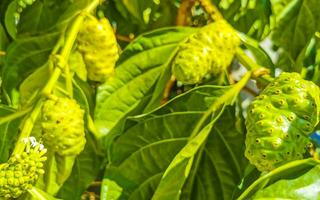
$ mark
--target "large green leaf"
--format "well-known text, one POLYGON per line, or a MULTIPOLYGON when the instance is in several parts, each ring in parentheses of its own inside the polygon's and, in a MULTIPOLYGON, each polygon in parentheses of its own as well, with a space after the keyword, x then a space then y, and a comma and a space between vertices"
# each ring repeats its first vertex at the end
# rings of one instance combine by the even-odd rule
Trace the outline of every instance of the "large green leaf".
MULTIPOLYGON (((164 106, 150 113, 135 117, 126 123, 126 130, 116 139, 112 145, 110 156, 110 163, 107 167, 105 173, 101 195, 101 199, 152 199, 175 199, 180 196, 179 192, 189 176, 189 170, 193 163, 192 161, 197 151, 205 142, 208 135, 211 131, 212 124, 203 128, 208 121, 204 116, 208 116, 208 110, 214 104, 212 109, 218 111, 215 115, 213 119, 217 117, 219 112, 217 109, 225 102, 230 102, 237 93, 234 87, 203 86, 191 90, 186 93, 175 98, 164 106), (195 136, 190 138, 191 135, 195 136)), ((229 184, 233 180, 226 180, 229 184)), ((192 186, 188 193, 194 188, 192 186)), ((235 185, 239 180, 232 184, 235 185)), ((240 142, 243 140, 238 138, 240 142)))
POLYGON ((23 37, 23 35, 33 35, 41 33, 56 31, 65 28, 65 25, 77 15, 79 10, 83 9, 91 3, 91 0, 80 0, 75 3, 71 1, 59 0, 44 0, 42 1, 35 1, 31 6, 29 5, 24 9, 20 16, 18 23, 15 15, 17 8, 17 1, 12 1, 7 10, 6 15, 6 26, 10 34, 14 38, 19 37, 23 37))
MULTIPOLYGON (((275 182, 276 185, 274 186, 275 192, 279 183, 279 181, 281 186, 282 182, 287 182, 285 181, 280 181, 281 179, 295 179, 304 174, 309 170, 315 166, 319 166, 320 162, 319 160, 316 160, 312 158, 308 158, 310 159, 299 160, 290 162, 275 169, 265 174, 258 179, 245 190, 238 198, 238 200, 243 200, 252 198, 256 193, 259 193, 259 191, 262 191, 261 194, 265 194, 264 190, 262 189, 267 188, 268 188, 268 186, 272 187, 275 182)), ((285 187, 285 191, 289 191, 290 187, 292 187, 291 189, 293 190, 302 185, 304 184, 302 180, 298 181, 302 184, 300 185, 299 184, 295 186, 293 185, 294 181, 292 182, 291 186, 285 187)), ((311 180, 310 178, 309 183, 312 182, 312 178, 311 180)), ((294 198, 297 199, 302 199, 300 198, 294 198)), ((289 195, 293 195, 295 194, 291 194, 289 195)))
POLYGON ((294 64, 302 55, 306 47, 309 43, 314 34, 320 27, 319 19, 320 15, 320 2, 317 0, 294 0, 284 8, 277 21, 277 25, 274 31, 272 39, 276 44, 282 48, 285 52, 284 56, 288 57, 292 62, 291 66, 293 71, 300 71, 302 66, 295 66, 294 64))
POLYGON ((247 163, 246 159, 244 157, 244 138, 245 134, 244 125, 244 121, 241 116, 241 113, 237 113, 237 106, 228 107, 223 114, 215 124, 212 131, 209 136, 199 158, 198 165, 195 165, 193 175, 189 177, 188 183, 185 187, 184 193, 181 199, 187 198, 192 199, 210 199, 214 200, 225 199, 231 199, 232 194, 239 183, 244 174, 244 169, 247 163))
MULTIPOLYGON (((17 120, 10 121, 6 123, 4 123, 0 125, 0 163, 7 162, 8 159, 10 155, 10 151, 11 151, 17 136, 19 128, 20 119, 15 119, 17 120)), ((0 105, 0 119, 2 119, 7 116, 14 113, 16 111, 15 110, 5 105, 0 105)))
POLYGON ((57 42, 59 34, 57 33, 53 33, 51 34, 45 34, 40 36, 23 38, 17 40, 12 43, 9 47, 7 53, 5 65, 2 72, 3 80, 3 88, 6 94, 10 97, 12 97, 14 92, 22 81, 36 69, 46 63, 49 57, 51 51, 53 47, 57 42))
MULTIPOLYGON (((172 200, 176 200, 180 199, 181 192, 182 188, 190 174, 192 165, 196 157, 196 153, 201 154, 203 150, 202 146, 203 146, 208 137, 210 132, 216 121, 219 117, 218 111, 221 106, 232 104, 235 98, 246 83, 248 79, 248 75, 246 77, 226 91, 217 99, 213 103, 199 121, 189 137, 189 141, 175 157, 170 164, 163 175, 161 180, 152 198, 154 200, 163 199, 172 200), (203 126, 205 119, 208 117, 207 114, 213 112, 214 114, 209 124, 205 126, 201 131, 199 127, 203 126), (177 180, 176 177, 181 177, 177 180)), ((241 170, 240 165, 237 161, 233 163, 237 164, 236 165, 239 180, 241 176, 241 170)), ((198 166, 198 159, 195 163, 196 169, 198 166)), ((231 157, 236 160, 234 155, 232 152, 231 157)), ((194 181, 193 176, 188 180, 194 181)), ((216 196, 213 196, 209 199, 216 198, 216 196)), ((230 193, 229 190, 226 194, 230 193)), ((221 178, 222 180, 225 178, 221 178)), ((188 189, 192 190, 191 188, 188 189)))
MULTIPOLYGON (((172 57, 179 43, 195 31, 197 29, 187 28, 169 28, 159 30, 143 35, 138 38, 125 49, 121 56, 117 65, 115 76, 111 78, 105 83, 98 88, 94 121, 99 132, 102 136, 107 134, 126 118, 125 117, 137 107, 155 84, 160 75, 169 65, 172 57)), ((162 88, 166 87, 162 84, 162 88)))
POLYGON ((268 198, 272 198, 293 199, 291 200, 298 199, 305 199, 307 200, 320 199, 320 181, 319 183, 320 175, 320 165, 317 165, 304 174, 294 179, 284 179, 280 180, 273 184, 257 192, 254 198, 256 200, 262 200, 268 198))

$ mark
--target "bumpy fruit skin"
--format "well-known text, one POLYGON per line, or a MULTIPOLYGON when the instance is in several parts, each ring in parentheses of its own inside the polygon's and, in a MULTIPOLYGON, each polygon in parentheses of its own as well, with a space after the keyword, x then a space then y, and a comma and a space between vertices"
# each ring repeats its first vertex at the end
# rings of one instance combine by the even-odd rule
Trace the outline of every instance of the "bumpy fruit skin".
POLYGON ((102 82, 106 81, 114 72, 114 68, 117 60, 119 56, 117 43, 112 27, 107 19, 103 18, 104 19, 98 20, 93 17, 88 17, 80 31, 77 38, 78 42, 78 49, 82 54, 87 68, 88 78, 93 81, 102 82))
POLYGON ((245 154, 249 161, 257 167, 261 171, 269 171, 287 162, 303 158, 303 154, 305 153, 307 144, 309 143, 308 136, 317 124, 319 120, 319 115, 320 103, 319 96, 320 94, 318 86, 311 82, 303 79, 296 73, 283 73, 270 84, 269 84, 259 96, 255 98, 249 107, 246 122, 247 131, 246 144, 246 149, 245 154))
POLYGON ((240 44, 240 40, 236 32, 228 23, 223 20, 219 20, 202 28, 196 33, 190 36, 185 42, 181 44, 172 64, 172 73, 177 79, 179 81, 185 84, 194 84, 201 83, 202 80, 207 74, 218 75, 229 66, 232 61, 237 48, 240 44))
POLYGON ((31 144, 29 140, 26 145, 26 149, 22 154, 18 154, 12 155, 9 159, 7 163, 0 164, 0 197, 9 198, 17 198, 24 193, 33 186, 38 179, 40 175, 44 173, 43 166, 44 166, 43 162, 47 159, 44 155, 46 151, 41 144, 37 143, 32 143, 31 144))
POLYGON ((53 100, 51 99, 46 101, 43 106, 41 123, 43 135, 43 139, 44 143, 51 151, 56 151, 59 155, 64 156, 78 155, 83 149, 86 143, 84 125, 84 112, 76 102, 75 100, 66 98, 58 98, 53 100))

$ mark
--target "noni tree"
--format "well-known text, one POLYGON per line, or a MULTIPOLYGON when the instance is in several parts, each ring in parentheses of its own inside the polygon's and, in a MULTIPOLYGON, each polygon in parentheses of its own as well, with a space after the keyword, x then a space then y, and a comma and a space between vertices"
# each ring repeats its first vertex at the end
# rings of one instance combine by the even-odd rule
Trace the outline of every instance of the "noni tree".
POLYGON ((41 200, 63 199, 68 200, 92 199, 115 200, 241 200, 285 199, 314 200, 320 199, 319 181, 320 167, 319 155, 320 135, 319 129, 320 109, 320 1, 316 0, 145 0, 136 1, 118 0, 0 0, 0 199, 41 200))

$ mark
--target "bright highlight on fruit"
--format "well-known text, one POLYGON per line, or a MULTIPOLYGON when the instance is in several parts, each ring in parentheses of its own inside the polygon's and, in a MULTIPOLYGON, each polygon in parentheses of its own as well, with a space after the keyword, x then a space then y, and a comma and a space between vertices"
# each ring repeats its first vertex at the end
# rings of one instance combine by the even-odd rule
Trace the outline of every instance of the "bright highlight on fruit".
POLYGON ((261 171, 269 171, 287 162, 299 159, 302 159, 309 141, 308 137, 312 132, 319 120, 319 115, 320 103, 319 96, 320 94, 318 86, 312 82, 302 79, 300 75, 296 73, 283 73, 266 87, 262 93, 256 97, 249 107, 246 122, 247 131, 246 144, 246 149, 245 156, 261 171))

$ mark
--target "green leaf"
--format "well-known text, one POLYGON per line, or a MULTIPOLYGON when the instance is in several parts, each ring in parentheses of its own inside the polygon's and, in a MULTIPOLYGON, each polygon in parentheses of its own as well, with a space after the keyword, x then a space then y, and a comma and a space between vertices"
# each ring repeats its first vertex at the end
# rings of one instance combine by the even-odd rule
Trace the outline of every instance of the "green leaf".
POLYGON ((278 17, 285 8, 292 0, 271 0, 271 2, 273 13, 274 14, 277 19, 278 17))
POLYGON ((244 119, 242 119, 241 114, 235 110, 239 109, 235 106, 228 106, 213 127, 213 129, 209 135, 205 145, 203 148, 201 155, 199 154, 197 163, 194 163, 193 172, 190 176, 184 189, 181 199, 210 199, 214 200, 227 199, 231 199, 233 191, 236 189, 241 179, 244 175, 245 168, 247 164, 247 161, 244 156, 244 151, 245 147, 244 142, 245 133, 244 126, 244 119))
POLYGON ((260 46, 259 42, 255 40, 244 34, 239 34, 241 39, 241 40, 246 47, 253 55, 258 65, 259 63, 260 65, 270 69, 273 73, 275 71, 275 67, 271 59, 265 50, 260 46))
MULTIPOLYGON (((16 139, 16 137, 19 131, 19 125, 21 120, 19 119, 15 119, 17 120, 10 121, 6 123, 0 125, 0 163, 8 162, 7 161, 10 155, 10 151, 12 148, 16 139)), ((15 113, 15 110, 5 105, 0 105, 0 119, 11 114, 15 113)))
MULTIPOLYGON (((6 34, 6 32, 4 28, 0 22, 0 51, 1 51, 5 52, 7 47, 9 43, 9 40, 6 34)), ((2 55, 0 55, 0 71, 2 67, 4 62, 4 56, 2 55)))
POLYGON ((69 177, 72 172, 72 170, 76 157, 77 156, 61 156, 54 152, 50 152, 50 148, 47 154, 48 159, 45 164, 44 168, 45 172, 45 174, 41 176, 37 183, 37 188, 40 188, 47 193, 51 195, 56 195, 57 193, 64 183, 69 177))
POLYGON ((57 42, 59 33, 54 33, 50 34, 46 34, 38 36, 22 38, 12 42, 7 51, 5 66, 4 66, 2 74, 3 78, 3 89, 6 94, 10 97, 14 96, 14 91, 17 90, 18 85, 36 69, 45 64, 49 57, 51 51, 53 47, 57 42))
POLYGON ((126 116, 135 109, 155 84, 159 76, 169 65, 171 56, 173 55, 179 43, 195 31, 195 29, 189 28, 167 28, 148 33, 141 36, 128 46, 121 55, 117 65, 115 76, 111 78, 105 83, 98 88, 96 104, 94 121, 99 133, 103 136, 107 134, 119 124, 122 123, 126 116))
POLYGON ((61 188, 57 196, 58 197, 64 200, 70 200, 79 199, 90 183, 94 181, 101 169, 102 159, 97 148, 97 145, 91 134, 86 134, 86 139, 87 141, 84 150, 75 160, 74 166, 73 166, 71 175, 61 188))
POLYGON ((197 150, 204 142, 210 131, 210 127, 204 128, 204 132, 201 132, 202 127, 208 122, 208 109, 217 111, 220 106, 225 103, 231 102, 239 89, 240 85, 233 87, 204 86, 193 89, 175 98, 164 106, 150 113, 131 118, 127 123, 125 131, 117 137, 112 145, 110 156, 110 164, 107 166, 104 177, 101 195, 101 199, 151 199, 154 194, 154 199, 175 199, 188 175, 188 168, 192 166, 192 160, 197 150), (183 173, 187 173, 185 179, 183 173), (196 148, 192 148, 194 144, 196 148))
POLYGON ((78 13, 78 11, 83 9, 91 3, 91 0, 80 0, 75 3, 71 1, 59 0, 46 0, 40 1, 36 0, 32 5, 27 5, 26 7, 20 15, 19 21, 15 18, 15 14, 17 10, 17 1, 12 1, 7 10, 5 19, 7 28, 10 34, 13 38, 17 38, 22 37, 25 35, 34 35, 40 33, 47 33, 64 29, 68 22, 73 19, 78 13))
MULTIPOLYGON (((1 51, 5 51, 6 48, 9 42, 9 40, 7 36, 4 28, 0 22, 0 49, 1 51)), ((0 63, 1 65, 1 61, 0 63)))
MULTIPOLYGON (((265 174, 258 179, 243 192, 238 199, 239 200, 249 199, 251 198, 258 192, 278 181, 282 179, 293 179, 298 177, 305 173, 313 167, 315 166, 319 166, 320 162, 317 160, 312 159, 314 158, 308 158, 310 159, 299 160, 290 162, 277 168, 266 174, 265 174)), ((286 187, 287 191, 288 187, 286 187)))
POLYGON ((199 134, 189 141, 175 157, 166 170, 162 176, 161 180, 152 198, 153 200, 157 200, 164 199, 162 200, 176 199, 180 199, 181 189, 186 181, 190 174, 192 165, 196 154, 206 140, 214 124, 218 117, 217 116, 204 128, 199 132, 199 134))
POLYGON ((123 33, 127 32, 129 30, 125 30, 128 26, 127 21, 130 21, 132 27, 130 27, 134 34, 138 34, 148 30, 156 29, 162 27, 171 26, 175 24, 177 8, 173 1, 169 0, 162 0, 160 1, 156 0, 152 1, 146 0, 134 0, 130 1, 126 0, 119 0, 114 2, 113 10, 111 7, 108 11, 112 13, 105 13, 108 15, 116 22, 119 27, 120 32, 123 33))
POLYGON ((60 200, 56 198, 54 198, 54 197, 50 195, 38 188, 34 187, 29 190, 28 191, 33 198, 31 199, 38 200, 60 200))
POLYGON ((21 84, 19 88, 20 96, 20 102, 23 106, 32 103, 36 94, 38 94, 47 82, 47 81, 50 77, 50 71, 49 67, 46 64, 39 68, 24 80, 21 84))
MULTIPOLYGON (((216 121, 219 117, 218 111, 221 106, 229 105, 233 103, 234 99, 246 83, 248 78, 248 76, 242 80, 228 90, 220 96, 220 98, 213 102, 209 109, 198 122, 196 128, 193 130, 188 142, 185 146, 175 157, 168 167, 163 175, 161 180, 152 198, 153 200, 161 199, 176 200, 180 199, 181 192, 182 188, 190 174, 192 165, 196 154, 203 145, 208 137, 210 132, 216 121), (202 127, 204 122, 208 116, 207 115, 212 112, 216 114, 212 118, 209 124, 199 131, 199 127, 202 127)), ((237 168, 237 172, 241 175, 241 169, 239 164, 235 162, 237 168)), ((234 161, 237 158, 232 154, 234 161)), ((201 148, 200 152, 203 150, 201 148)))
POLYGON ((230 0, 210 0, 217 5, 222 13, 226 20, 230 23, 238 30, 245 33, 254 38, 260 41, 267 36, 270 31, 270 18, 272 14, 272 10, 270 0, 252 0, 248 1, 230 0))
MULTIPOLYGON (((319 20, 320 16, 320 2, 316 0, 294 0, 286 6, 281 15, 277 20, 277 25, 274 31, 272 38, 275 44, 281 47, 286 53, 291 60, 296 61, 304 48, 308 45, 310 40, 313 36, 316 31, 319 30, 320 26, 319 20)), ((293 68, 292 70, 296 71, 300 71, 301 68, 293 68)))
POLYGON ((17 8, 17 1, 12 1, 8 6, 8 7, 5 13, 5 26, 8 33, 12 38, 16 38, 17 31, 16 26, 16 22, 15 15, 17 8))
POLYGON ((296 178, 292 179, 282 179, 267 187, 257 192, 254 198, 256 200, 260 200, 268 198, 272 198, 295 199, 320 199, 320 181, 319 183, 320 175, 320 165, 317 165, 305 173, 296 178))

